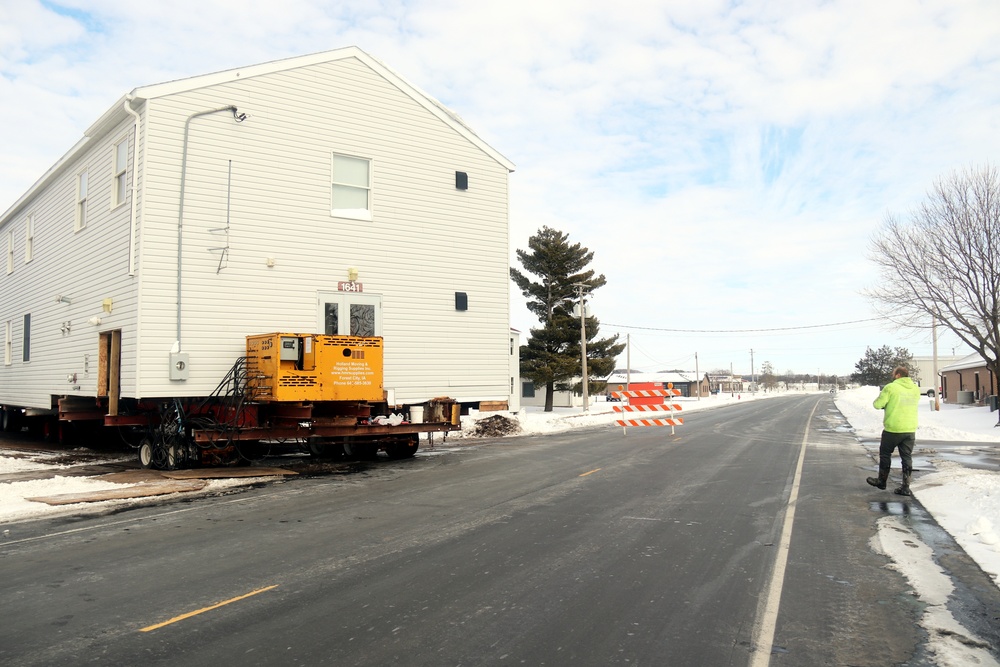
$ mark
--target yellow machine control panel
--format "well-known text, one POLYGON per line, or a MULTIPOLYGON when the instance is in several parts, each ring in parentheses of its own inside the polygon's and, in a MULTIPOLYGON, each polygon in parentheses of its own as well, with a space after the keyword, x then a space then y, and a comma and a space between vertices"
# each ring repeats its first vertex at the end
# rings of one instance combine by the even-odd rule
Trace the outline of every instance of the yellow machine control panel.
POLYGON ((364 337, 311 334, 273 333, 246 336, 247 382, 253 400, 289 402, 312 401, 383 401, 383 341, 381 337, 364 337))

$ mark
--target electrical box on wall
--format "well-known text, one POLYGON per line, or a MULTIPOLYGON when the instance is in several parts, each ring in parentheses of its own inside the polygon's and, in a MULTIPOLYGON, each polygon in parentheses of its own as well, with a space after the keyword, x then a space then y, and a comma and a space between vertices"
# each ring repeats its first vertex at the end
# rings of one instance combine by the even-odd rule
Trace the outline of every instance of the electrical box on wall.
POLYGON ((189 379, 189 355, 186 353, 170 353, 170 366, 169 379, 174 380, 181 381, 189 379))

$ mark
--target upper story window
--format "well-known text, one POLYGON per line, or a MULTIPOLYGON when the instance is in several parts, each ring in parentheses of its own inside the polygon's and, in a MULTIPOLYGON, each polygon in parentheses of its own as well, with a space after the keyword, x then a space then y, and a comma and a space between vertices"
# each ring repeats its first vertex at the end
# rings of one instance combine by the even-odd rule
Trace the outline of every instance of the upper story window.
POLYGON ((6 273, 9 274, 13 273, 14 267, 14 248, 13 231, 9 231, 7 235, 7 264, 6 273))
POLYGON ((74 225, 74 231, 79 231, 86 227, 87 219, 88 178, 88 173, 85 171, 78 175, 77 184, 77 198, 76 211, 74 225))
POLYGON ((127 187, 128 183, 126 179, 128 158, 128 140, 127 137, 119 143, 115 145, 113 158, 114 162, 112 190, 112 208, 116 207, 126 202, 127 196, 127 187))
POLYGON ((27 216, 25 223, 25 263, 30 262, 33 258, 33 245, 34 223, 34 215, 31 214, 27 216))
POLYGON ((367 159, 337 154, 332 155, 331 189, 331 212, 334 216, 365 220, 371 220, 371 160, 367 159))

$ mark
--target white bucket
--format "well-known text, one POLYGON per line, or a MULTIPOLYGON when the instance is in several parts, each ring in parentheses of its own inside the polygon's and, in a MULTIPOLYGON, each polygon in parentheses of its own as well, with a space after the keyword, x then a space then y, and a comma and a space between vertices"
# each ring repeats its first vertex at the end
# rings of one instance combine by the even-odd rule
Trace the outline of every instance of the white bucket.
POLYGON ((424 407, 421 405, 414 405, 409 407, 410 419, 410 423, 422 423, 424 416, 424 407))

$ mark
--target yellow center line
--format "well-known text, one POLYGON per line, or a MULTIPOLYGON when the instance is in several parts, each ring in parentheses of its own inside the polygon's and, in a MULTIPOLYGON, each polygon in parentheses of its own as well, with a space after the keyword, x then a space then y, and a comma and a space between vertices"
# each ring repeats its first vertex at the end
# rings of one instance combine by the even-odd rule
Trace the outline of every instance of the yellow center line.
POLYGON ((592 474, 597 472, 601 470, 601 468, 598 468, 579 475, 580 477, 584 477, 592 474))
POLYGON ((163 622, 140 629, 140 632, 149 632, 180 621, 224 606, 276 588, 277 584, 259 589, 238 597, 223 601, 207 607, 180 615, 163 622))

